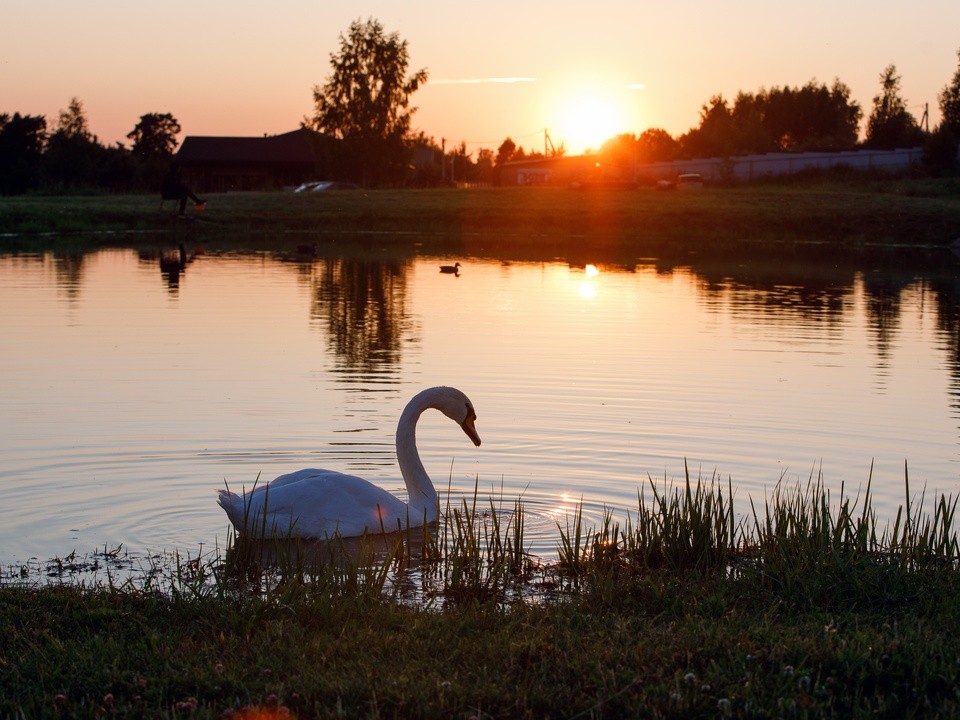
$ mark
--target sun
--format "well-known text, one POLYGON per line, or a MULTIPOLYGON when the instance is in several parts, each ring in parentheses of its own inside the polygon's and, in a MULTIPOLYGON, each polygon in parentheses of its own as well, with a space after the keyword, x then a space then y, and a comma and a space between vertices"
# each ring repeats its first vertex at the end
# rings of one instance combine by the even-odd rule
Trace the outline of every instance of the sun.
POLYGON ((567 96, 560 102, 556 114, 555 129, 550 127, 550 133, 555 143, 563 143, 568 154, 580 154, 589 150, 598 150, 605 141, 621 133, 629 131, 629 124, 626 111, 621 101, 611 93, 598 90, 580 90, 567 96))

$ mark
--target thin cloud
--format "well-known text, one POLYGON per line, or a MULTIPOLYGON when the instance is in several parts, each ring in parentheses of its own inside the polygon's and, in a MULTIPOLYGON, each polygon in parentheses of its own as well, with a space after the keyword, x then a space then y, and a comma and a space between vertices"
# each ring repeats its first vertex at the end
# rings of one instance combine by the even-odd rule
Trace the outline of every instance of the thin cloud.
POLYGON ((429 80, 430 84, 452 85, 469 84, 507 84, 535 82, 537 78, 525 77, 489 77, 487 78, 446 79, 434 80, 429 80))
POLYGON ((625 86, 629 89, 636 90, 642 90, 646 89, 646 83, 632 83, 625 86))

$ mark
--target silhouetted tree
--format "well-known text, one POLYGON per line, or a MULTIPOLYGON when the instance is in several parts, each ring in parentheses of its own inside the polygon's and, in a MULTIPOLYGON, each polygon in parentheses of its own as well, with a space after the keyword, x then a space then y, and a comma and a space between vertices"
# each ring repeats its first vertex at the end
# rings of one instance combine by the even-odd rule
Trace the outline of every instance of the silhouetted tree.
MULTIPOLYGON (((938 95, 938 100, 941 113, 941 122, 933 133, 928 138, 924 148, 924 163, 933 173, 938 174, 951 171, 958 167, 958 152, 960 152, 960 62, 950 83, 946 85, 938 95)), ((960 50, 957 54, 960 61, 960 50)))
POLYGON ((605 141, 598 152, 604 166, 614 166, 625 169, 631 168, 638 158, 637 138, 632 133, 624 133, 615 136, 605 141))
POLYGON ((495 157, 493 151, 489 149, 483 148, 478 150, 477 157, 474 167, 474 181, 489 183, 493 181, 493 171, 495 163, 495 157))
POLYGON ((897 73, 895 65, 891 64, 883 72, 880 77, 882 90, 880 95, 874 97, 872 112, 868 119, 865 143, 868 147, 891 149, 916 146, 920 143, 922 134, 916 120, 908 111, 904 100, 900 94, 900 77, 897 73))
POLYGON ((38 187, 41 180, 43 156, 47 137, 46 128, 46 119, 42 116, 23 116, 15 112, 12 117, 6 114, 0 115, 0 194, 17 194, 38 187))
MULTIPOLYGON (((941 125, 949 128, 956 137, 960 137, 960 61, 950 84, 946 85, 938 96, 939 105, 942 116, 941 125)), ((960 59, 960 49, 957 54, 959 61, 960 59)))
POLYGON ((514 156, 517 150, 517 147, 515 143, 511 138, 507 137, 500 145, 498 148, 495 160, 495 165, 499 166, 514 159, 514 156))
POLYGON ((658 162, 675 160, 680 150, 680 144, 665 130, 658 128, 651 128, 646 130, 637 138, 638 160, 642 162, 658 162))
POLYGON ((178 144, 176 137, 181 132, 181 125, 171 113, 149 113, 141 116, 139 121, 131 132, 126 137, 133 141, 132 150, 133 154, 143 160, 159 159, 164 160, 170 160, 178 144))
POLYGON ((93 140, 95 139, 89 129, 88 122, 83 107, 82 102, 77 97, 73 97, 70 102, 67 109, 60 109, 57 133, 66 138, 73 139, 93 140))
POLYGON ((956 168, 958 164, 958 150, 960 150, 960 137, 947 123, 941 123, 928 137, 924 147, 923 162, 932 173, 936 175, 950 171, 956 168))
MULTIPOLYGON (((132 131, 126 137, 132 140, 132 157, 138 161, 135 167, 136 185, 155 191, 159 189, 162 181, 178 143, 176 136, 181 132, 181 125, 171 113, 149 113, 142 115, 132 131)), ((120 157, 113 157, 111 167, 115 172, 123 167, 120 157)), ((114 172, 114 183, 117 178, 114 172)))
POLYGON ((756 99, 761 111, 763 125, 769 135, 769 139, 774 149, 787 151, 836 150, 853 149, 857 143, 859 124, 862 114, 859 104, 851 100, 849 87, 836 78, 830 88, 812 80, 800 88, 783 87, 759 92, 756 99))
POLYGON ((735 149, 734 141, 735 131, 734 120, 727 101, 722 95, 714 95, 701 109, 699 127, 691 130, 679 139, 684 155, 694 157, 726 156, 733 153, 735 149))
MULTIPOLYGON (((146 188, 156 191, 159 187, 159 177, 150 182, 146 179, 151 173, 153 162, 145 163, 141 161, 119 142, 112 146, 99 148, 97 167, 96 186, 114 192, 130 192, 146 188)), ((153 169, 152 173, 156 175, 157 169, 153 169)))
POLYGON ((48 174, 51 181, 64 187, 93 186, 97 184, 98 164, 103 149, 90 131, 82 104, 78 98, 74 97, 66 110, 60 110, 58 128, 49 138, 47 147, 46 160, 48 174))
POLYGON ((684 155, 694 157, 763 153, 776 151, 838 150, 856 147, 861 110, 859 105, 850 99, 850 88, 836 79, 830 88, 812 81, 800 88, 785 87, 762 90, 755 94, 741 91, 737 95, 732 106, 719 94, 702 107, 700 125, 678 139, 684 155))
POLYGON ((730 141, 733 152, 738 154, 763 153, 778 149, 767 126, 766 120, 769 112, 770 103, 767 97, 762 93, 756 96, 740 91, 737 96, 731 111, 732 124, 730 141))
POLYGON ((340 33, 340 51, 329 56, 333 72, 324 85, 314 87, 315 115, 307 123, 315 129, 343 140, 344 152, 354 161, 355 177, 365 184, 396 183, 407 173, 409 147, 406 141, 415 108, 410 107, 410 97, 428 78, 427 70, 423 69, 407 77, 409 57, 406 42, 396 33, 386 34, 378 21, 370 19, 365 22, 358 20, 352 23, 346 36, 340 33))

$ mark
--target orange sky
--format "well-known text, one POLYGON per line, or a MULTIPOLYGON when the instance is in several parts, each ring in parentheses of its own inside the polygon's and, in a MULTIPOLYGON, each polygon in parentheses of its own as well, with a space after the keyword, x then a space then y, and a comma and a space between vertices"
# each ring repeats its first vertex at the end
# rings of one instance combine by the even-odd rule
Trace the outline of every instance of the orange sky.
POLYGON ((661 127, 676 136, 698 124, 700 106, 718 92, 732 100, 737 91, 842 79, 868 114, 884 66, 895 63, 902 78, 902 94, 918 120, 929 103, 931 128, 938 122, 937 94, 956 72, 960 35, 960 1, 934 0, 921 5, 885 0, 812 0, 804 5, 754 1, 653 3, 640 0, 600 0, 594 3, 488 2, 482 5, 418 0, 326 3, 310 0, 166 2, 160 5, 101 0, 39 0, 5 7, 0 28, 0 112, 46 115, 51 127, 74 95, 82 100, 93 131, 103 143, 122 142, 143 113, 172 112, 187 135, 257 135, 291 131, 312 108, 312 87, 328 77, 330 53, 337 50, 338 36, 353 20, 373 17, 408 41, 412 69, 428 68, 430 80, 414 97, 414 126, 450 146, 466 140, 468 149, 495 148, 508 136, 527 149, 543 149, 545 128, 555 144, 577 153, 613 134, 661 127))

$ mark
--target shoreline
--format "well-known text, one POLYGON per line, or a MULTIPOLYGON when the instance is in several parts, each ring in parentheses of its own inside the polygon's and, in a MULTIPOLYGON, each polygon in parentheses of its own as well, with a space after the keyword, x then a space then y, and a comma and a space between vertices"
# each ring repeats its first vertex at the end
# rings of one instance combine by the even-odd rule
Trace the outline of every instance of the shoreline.
POLYGON ((96 244, 99 239, 141 235, 230 242, 253 241, 268 246, 311 235, 321 238, 359 237, 387 246, 464 246, 549 247, 560 250, 584 248, 644 251, 675 246, 720 247, 732 243, 820 243, 852 246, 948 247, 960 237, 960 180, 949 178, 840 183, 762 184, 667 192, 645 189, 488 188, 472 189, 345 191, 312 194, 276 192, 211 195, 202 214, 190 209, 184 219, 159 208, 152 195, 26 196, 0 197, 0 250, 16 251, 38 246, 56 246, 59 239, 96 244))

